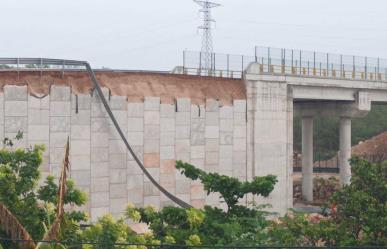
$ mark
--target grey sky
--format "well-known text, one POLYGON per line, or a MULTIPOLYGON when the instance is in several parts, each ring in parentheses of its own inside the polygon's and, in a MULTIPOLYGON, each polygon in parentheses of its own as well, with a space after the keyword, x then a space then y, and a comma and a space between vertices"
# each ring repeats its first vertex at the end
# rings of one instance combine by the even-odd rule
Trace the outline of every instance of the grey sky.
MULTIPOLYGON (((201 18, 198 12, 198 6, 191 0, 25 0, 0 0, 0 57, 50 57, 89 60, 95 68, 104 66, 112 68, 154 70, 168 70, 182 63, 182 53, 183 49, 200 50, 201 37, 196 27, 201 24, 201 18)), ((256 45, 314 50, 348 54, 387 57, 387 0, 218 0, 223 6, 213 10, 213 16, 217 22, 213 34, 215 52, 242 54, 252 54, 256 45)))

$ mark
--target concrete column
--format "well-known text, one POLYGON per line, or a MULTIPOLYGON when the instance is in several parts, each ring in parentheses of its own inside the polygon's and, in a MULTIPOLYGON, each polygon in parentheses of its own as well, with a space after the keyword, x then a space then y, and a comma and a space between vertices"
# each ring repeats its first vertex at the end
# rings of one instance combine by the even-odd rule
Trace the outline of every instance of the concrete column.
POLYGON ((350 183, 351 171, 350 167, 349 160, 351 156, 351 119, 347 117, 341 117, 340 122, 340 144, 339 151, 340 149, 339 155, 340 177, 340 179, 341 183, 345 185, 350 183))
POLYGON ((247 140, 247 157, 250 162, 247 163, 247 167, 252 167, 250 173, 248 171, 248 179, 258 176, 264 176, 270 174, 277 176, 278 182, 272 192, 267 198, 252 196, 247 199, 249 200, 253 197, 256 202, 260 204, 268 204, 272 205, 271 211, 277 212, 283 216, 289 208, 292 208, 292 203, 288 201, 292 193, 288 185, 292 183, 289 174, 291 165, 290 164, 292 156, 290 153, 288 136, 292 133, 292 127, 289 119, 293 114, 292 106, 288 104, 292 99, 291 92, 288 92, 288 87, 284 79, 278 77, 277 81, 265 81, 256 76, 253 70, 253 73, 246 73, 247 111, 248 109, 247 119, 252 125, 247 124, 247 135, 253 137, 247 140))
POLYGON ((302 191, 303 199, 307 201, 313 201, 313 117, 303 117, 302 120, 302 191))

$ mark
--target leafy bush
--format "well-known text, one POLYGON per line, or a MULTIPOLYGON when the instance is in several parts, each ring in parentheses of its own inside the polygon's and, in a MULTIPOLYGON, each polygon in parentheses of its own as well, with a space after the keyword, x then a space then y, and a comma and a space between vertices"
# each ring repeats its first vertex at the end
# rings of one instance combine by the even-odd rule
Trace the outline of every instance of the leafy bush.
POLYGON ((271 242, 287 245, 302 245, 313 246, 317 245, 338 246, 361 245, 368 245, 387 246, 387 240, 386 234, 387 228, 387 162, 381 163, 371 163, 358 158, 351 159, 352 173, 351 183, 334 193, 327 205, 331 209, 324 216, 318 215, 292 214, 280 219, 278 223, 274 223, 269 232, 271 238, 271 242))
POLYGON ((327 179, 320 177, 315 177, 313 180, 313 191, 314 199, 319 200, 321 200, 325 202, 328 201, 333 194, 340 189, 340 184, 339 180, 335 177, 330 177, 327 179))
POLYGON ((223 210, 215 207, 205 206, 204 210, 194 209, 185 209, 177 207, 164 207, 161 211, 156 211, 153 207, 136 208, 132 205, 128 206, 126 213, 127 218, 147 223, 157 239, 165 243, 172 242, 178 244, 194 245, 205 244, 242 244, 246 245, 249 239, 257 242, 263 240, 260 236, 269 223, 265 220, 269 213, 261 210, 262 207, 249 207, 238 205, 239 201, 247 194, 268 196, 273 189, 277 181, 275 176, 256 177, 250 182, 242 182, 235 178, 214 173, 208 173, 199 169, 192 165, 178 161, 175 166, 184 175, 192 180, 200 180, 208 194, 217 192, 227 205, 227 210, 223 210))
POLYGON ((331 203, 334 207, 333 217, 335 224, 342 230, 344 239, 339 243, 342 245, 387 245, 387 167, 387 162, 379 163, 373 163, 357 158, 351 159, 352 173, 351 184, 343 187, 341 191, 336 192, 331 199, 331 203))
MULTIPOLYGON (((326 203, 335 192, 339 190, 341 186, 340 185, 339 180, 335 177, 329 177, 328 179, 320 177, 314 177, 313 180, 313 196, 314 200, 313 203, 316 204, 326 203)), ((293 180, 293 199, 297 201, 302 201, 302 184, 301 179, 293 180)))

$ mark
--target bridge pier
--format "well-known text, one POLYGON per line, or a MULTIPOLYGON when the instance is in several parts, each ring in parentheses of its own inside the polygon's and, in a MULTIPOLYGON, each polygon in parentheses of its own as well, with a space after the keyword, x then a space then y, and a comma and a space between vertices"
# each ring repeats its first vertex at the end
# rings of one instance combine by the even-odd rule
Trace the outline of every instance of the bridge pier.
POLYGON ((341 184, 346 185, 350 183, 351 174, 351 170, 349 160, 351 156, 351 119, 348 117, 341 117, 340 120, 340 132, 339 153, 339 158, 340 176, 340 180, 341 184))
POLYGON ((313 127, 314 119, 311 115, 306 117, 302 117, 302 195, 304 200, 309 201, 313 201, 313 127))

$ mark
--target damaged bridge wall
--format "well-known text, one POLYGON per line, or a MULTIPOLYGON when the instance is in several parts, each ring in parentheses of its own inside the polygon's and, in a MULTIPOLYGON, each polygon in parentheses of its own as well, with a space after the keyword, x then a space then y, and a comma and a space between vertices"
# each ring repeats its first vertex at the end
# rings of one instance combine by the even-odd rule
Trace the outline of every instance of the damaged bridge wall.
MULTIPOLYGON (((89 211, 93 220, 107 212, 119 216, 129 202, 139 206, 150 204, 161 207, 172 203, 151 184, 129 154, 109 118, 97 94, 74 94, 71 88, 67 86, 52 85, 48 95, 34 96, 29 93, 26 86, 5 85, 0 95, 0 138, 14 138, 18 131, 24 132, 23 139, 16 142, 16 147, 28 147, 35 144, 43 144, 47 147, 44 156, 44 162, 41 168, 44 177, 49 174, 58 175, 63 158, 66 139, 70 136, 71 176, 79 187, 88 194, 89 200, 84 209, 89 211)), ((214 171, 245 180, 252 177, 247 162, 247 108, 245 99, 234 99, 231 104, 224 105, 215 99, 206 99, 205 103, 199 105, 192 103, 190 98, 178 98, 172 103, 161 103, 159 96, 149 96, 141 101, 131 102, 124 96, 112 96, 106 87, 103 91, 118 122, 138 156, 152 176, 164 187, 173 194, 197 207, 209 204, 221 206, 218 196, 213 195, 207 196, 199 182, 193 182, 180 175, 175 168, 175 160, 183 160, 207 171, 214 171)))

